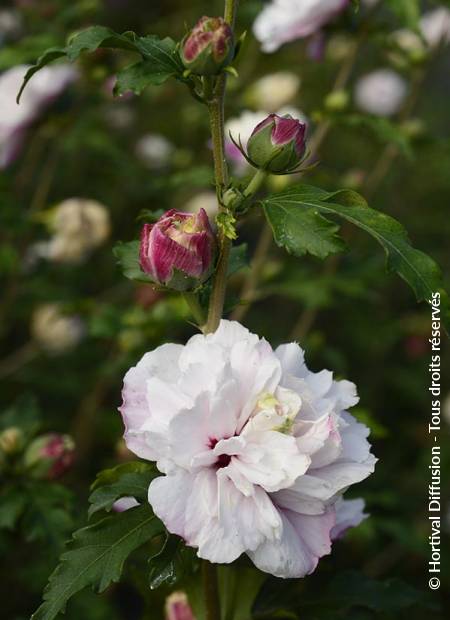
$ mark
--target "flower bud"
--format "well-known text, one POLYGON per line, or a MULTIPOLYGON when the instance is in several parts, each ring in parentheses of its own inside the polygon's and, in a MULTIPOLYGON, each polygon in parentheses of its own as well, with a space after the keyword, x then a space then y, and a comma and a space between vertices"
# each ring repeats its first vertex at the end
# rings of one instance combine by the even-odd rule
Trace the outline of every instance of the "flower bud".
POLYGON ((0 452, 10 455, 20 451, 23 445, 23 434, 20 428, 16 427, 8 427, 0 433, 0 452))
POLYGON ((195 620, 194 616, 186 595, 184 592, 178 591, 179 592, 174 592, 166 599, 165 610, 165 616, 166 620, 195 620))
POLYGON ((37 478, 44 478, 51 479, 58 478, 70 468, 74 460, 74 443, 70 436, 53 433, 42 435, 31 442, 25 453, 24 462, 26 467, 30 469, 33 476, 37 478))
POLYGON ((231 27, 220 17, 202 17, 182 43, 181 56, 182 61, 185 67, 195 74, 202 75, 213 75, 219 73, 222 68, 231 62, 234 52, 234 39, 231 27))
POLYGON ((194 288, 205 281, 211 274, 215 249, 215 238, 206 212, 203 208, 196 214, 190 214, 172 209, 164 214, 155 224, 145 224, 142 230, 140 248, 140 265, 142 270, 151 277, 153 281, 179 291, 184 291, 194 288))
POLYGON ((249 159, 256 167, 265 169, 271 172, 278 173, 288 172, 294 169, 301 161, 305 152, 305 144, 306 124, 294 118, 288 114, 281 116, 270 114, 267 118, 257 125, 250 138, 247 146, 249 159))

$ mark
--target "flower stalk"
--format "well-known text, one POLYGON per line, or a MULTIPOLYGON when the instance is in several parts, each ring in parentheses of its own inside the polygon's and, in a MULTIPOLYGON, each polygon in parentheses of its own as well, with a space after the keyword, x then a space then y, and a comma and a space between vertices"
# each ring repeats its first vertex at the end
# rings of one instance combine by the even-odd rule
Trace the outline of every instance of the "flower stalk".
MULTIPOLYGON (((221 203, 223 189, 228 185, 228 170, 225 153, 224 120, 224 106, 227 74, 223 73, 217 78, 212 98, 208 103, 211 131, 214 163, 216 187, 219 203, 219 210, 225 209, 221 203)), ((209 306, 207 322, 204 329, 204 333, 210 333, 216 331, 222 316, 226 290, 226 282, 229 258, 231 249, 232 241, 221 231, 219 239, 219 258, 209 306)), ((206 620, 221 620, 221 613, 217 572, 217 567, 207 561, 203 561, 202 569, 204 594, 206 607, 206 620)), ((234 31, 235 21, 239 0, 225 0, 224 18, 234 31)))
MULTIPOLYGON (((219 203, 219 210, 223 212, 224 208, 221 203, 223 190, 228 184, 228 168, 225 153, 224 120, 224 105, 226 85, 226 74, 222 73, 216 80, 213 86, 209 78, 205 78, 205 86, 211 96, 207 102, 210 120, 216 187, 219 203)), ((232 242, 221 230, 219 237, 219 257, 210 300, 207 322, 204 329, 204 333, 211 333, 217 329, 222 315, 225 298, 227 269, 232 242)), ((238 6, 238 0, 225 0, 224 19, 233 29, 238 6)))

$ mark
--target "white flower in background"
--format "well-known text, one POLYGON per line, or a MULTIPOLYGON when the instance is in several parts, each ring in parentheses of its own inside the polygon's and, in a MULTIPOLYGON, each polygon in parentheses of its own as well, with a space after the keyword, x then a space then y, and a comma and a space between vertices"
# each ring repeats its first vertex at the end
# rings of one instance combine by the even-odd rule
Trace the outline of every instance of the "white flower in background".
POLYGON ((263 77, 252 84, 248 90, 246 97, 248 103, 267 112, 275 112, 281 107, 287 104, 297 95, 301 81, 299 77, 293 73, 289 72, 277 72, 263 77))
POLYGON ((262 44, 263 52, 274 52, 285 43, 306 37, 316 32, 323 26, 332 19, 349 4, 349 0, 274 0, 263 9, 254 22, 253 29, 255 36, 262 44))
POLYGON ((198 549, 198 556, 215 563, 230 563, 245 552, 258 568, 279 577, 301 577, 314 571, 320 557, 330 552, 332 529, 340 524, 336 505, 348 487, 370 475, 376 462, 367 439, 369 430, 345 410, 358 402, 355 385, 347 381, 334 381, 330 371, 312 372, 305 366, 303 350, 295 343, 280 346, 274 351, 266 341, 251 333, 237 322, 222 321, 215 334, 193 336, 186 345, 166 344, 147 354, 125 376, 121 411, 125 425, 125 440, 129 449, 142 458, 153 461, 164 475, 154 480, 149 487, 149 501, 155 513, 166 525, 169 531, 182 537, 188 545, 198 549))
POLYGON ((15 37, 19 34, 21 30, 22 22, 20 14, 16 10, 10 9, 0 9, 0 46, 6 41, 11 38, 15 37))
POLYGON ((218 211, 218 202, 216 193, 212 191, 204 191, 195 195, 185 203, 184 210, 189 213, 199 213, 203 209, 205 210, 212 226, 218 211))
POLYGON ((135 152, 137 156, 142 162, 146 166, 151 169, 162 169, 168 165, 174 153, 174 147, 163 135, 155 134, 145 134, 137 141, 135 148, 135 152))
POLYGON ((89 253, 106 241, 110 235, 111 227, 109 212, 105 206, 94 200, 78 198, 72 198, 64 201, 50 211, 49 224, 54 233, 53 237, 49 241, 38 243, 33 249, 33 254, 55 262, 78 263, 85 259, 89 253))
POLYGON ((378 116, 387 117, 391 116, 398 112, 407 94, 408 88, 406 81, 400 75, 394 71, 386 68, 374 71, 360 78, 357 83, 355 89, 355 100, 358 107, 364 111, 378 116))
MULTIPOLYGON (((235 167, 235 171, 237 174, 244 172, 248 165, 240 150, 234 145, 230 138, 230 133, 236 142, 240 141, 245 150, 247 149, 247 143, 255 127, 267 117, 267 112, 260 110, 255 112, 247 110, 244 110, 239 117, 235 117, 228 120, 225 124, 225 149, 227 157, 231 160, 235 167)), ((291 106, 284 106, 276 112, 280 116, 288 114, 294 118, 308 124, 308 120, 302 112, 296 108, 291 106)))
POLYGON ((31 321, 31 332, 33 337, 40 346, 52 353, 62 353, 72 348, 78 344, 85 334, 85 327, 82 321, 78 316, 68 315, 64 314, 59 304, 55 303, 51 303, 41 305, 34 310, 31 321))
POLYGON ((25 138, 27 128, 43 111, 76 77, 76 71, 72 66, 64 65, 47 66, 33 76, 23 93, 19 104, 16 103, 16 98, 23 81, 24 76, 29 67, 24 65, 20 65, 9 70, 0 75, 0 169, 7 167, 17 156, 25 138))
POLYGON ((450 10, 445 7, 440 7, 424 14, 420 20, 420 29, 422 34, 430 48, 435 48, 442 44, 446 44, 450 43, 450 10))

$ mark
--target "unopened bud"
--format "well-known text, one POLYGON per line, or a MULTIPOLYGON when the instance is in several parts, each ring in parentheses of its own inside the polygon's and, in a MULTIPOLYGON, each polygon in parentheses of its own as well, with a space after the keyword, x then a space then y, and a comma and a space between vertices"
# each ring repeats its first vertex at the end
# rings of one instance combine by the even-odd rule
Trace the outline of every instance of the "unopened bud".
POLYGON ((74 443, 70 436, 53 433, 49 433, 38 437, 31 442, 25 454, 24 461, 27 468, 29 468, 34 477, 51 479, 58 478, 72 466, 74 459, 74 443))
POLYGON ((7 455, 10 455, 19 452, 23 446, 23 434, 20 428, 16 427, 9 427, 0 433, 0 451, 7 455))
POLYGON ((153 281, 179 291, 184 291, 192 289, 205 281, 212 272, 215 249, 215 238, 206 212, 202 209, 196 214, 190 214, 174 210, 167 211, 155 224, 145 224, 141 233, 140 256, 140 265, 142 270, 151 277, 153 281))
POLYGON ((306 124, 294 118, 288 114, 281 116, 271 114, 255 127, 247 145, 248 156, 254 166, 276 173, 287 172, 295 168, 302 160, 305 153, 305 144, 306 124))
POLYGON ((184 592, 174 592, 166 599, 165 610, 165 620, 195 620, 194 616, 186 595, 184 592))
POLYGON ((220 17, 202 17, 183 42, 181 52, 181 56, 184 66, 194 74, 203 75, 213 75, 218 73, 232 60, 234 52, 234 39, 231 27, 220 17))

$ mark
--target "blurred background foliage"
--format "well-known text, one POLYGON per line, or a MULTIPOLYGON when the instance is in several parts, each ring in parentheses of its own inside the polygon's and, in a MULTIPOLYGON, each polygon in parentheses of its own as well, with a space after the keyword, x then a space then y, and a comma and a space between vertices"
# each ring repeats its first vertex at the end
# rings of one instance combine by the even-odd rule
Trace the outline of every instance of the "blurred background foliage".
MULTIPOLYGON (((211 204, 212 178, 207 115, 202 107, 176 82, 146 89, 142 95, 113 98, 111 76, 131 59, 125 55, 101 49, 77 62, 77 78, 28 126, 18 157, 0 172, 0 247, 1 430, 20 430, 4 448, 11 455, 38 433, 70 433, 76 445, 74 464, 59 481, 30 479, 16 466, 3 475, 5 500, 10 475, 21 497, 0 504, 0 547, 2 559, 2 613, 12 620, 27 618, 40 601, 41 591, 70 532, 85 522, 87 491, 97 471, 130 458, 121 441, 122 423, 117 411, 123 374, 147 351, 166 341, 184 342, 195 331, 183 301, 174 295, 155 293, 151 287, 124 280, 111 253, 115 242, 137 238, 143 212, 211 204), (104 205, 110 218, 97 242, 75 251, 76 259, 47 253, 56 206, 71 198, 84 198, 104 205), (157 135, 166 139, 147 142, 142 138, 157 135)), ((294 338, 304 346, 311 369, 329 368, 357 384, 361 399, 355 414, 371 427, 375 452, 380 460, 375 474, 356 491, 365 496, 372 517, 335 546, 332 557, 323 559, 317 572, 284 595, 285 584, 274 579, 267 581, 255 605, 255 617, 270 617, 270 602, 277 592, 291 599, 301 618, 438 618, 439 593, 427 596, 428 524, 425 513, 431 449, 427 429, 430 414, 429 361, 430 312, 426 305, 417 306, 407 285, 385 272, 383 255, 368 237, 344 229, 353 249, 338 259, 292 258, 262 240, 263 218, 256 211, 240 229, 240 240, 247 242, 250 260, 257 247, 257 282, 246 267, 231 280, 229 308, 251 329, 276 344, 294 338), (325 589, 333 602, 331 611, 319 606, 325 589), (233 308, 243 289, 248 303, 233 308), (333 600, 332 588, 342 593, 333 600)), ((416 60, 392 47, 391 33, 411 25, 407 2, 383 1, 369 12, 349 10, 326 29, 325 50, 320 60, 312 60, 305 40, 289 44, 274 54, 263 54, 250 31, 263 1, 241 0, 238 31, 249 30, 238 66, 239 77, 230 79, 226 113, 229 119, 248 109, 259 110, 251 85, 259 78, 276 71, 288 71, 300 77, 300 87, 289 103, 308 117, 321 162, 306 179, 329 190, 351 186, 369 198, 371 206, 394 216, 405 225, 415 246, 432 255, 448 276, 450 227, 450 48, 443 47, 426 59, 416 60), (389 120, 365 114, 354 105, 353 90, 359 75, 386 65, 400 72, 411 86, 409 104, 389 120)), ((68 0, 19 0, 1 3, 0 25, 8 12, 15 17, 14 27, 0 29, 0 72, 32 62, 48 47, 64 45, 68 35, 92 24, 180 39, 202 13, 220 13, 221 1, 68 0)), ((153 592, 139 578, 139 566, 146 562, 145 551, 128 564, 124 582, 98 597, 87 591, 70 603, 67 618, 106 619, 160 618, 166 590, 153 592)), ((442 438, 448 438, 450 403, 444 380, 442 438)), ((444 505, 444 531, 450 529, 450 504, 444 505)), ((444 342, 443 377, 447 377, 450 360, 444 342)), ((444 560, 442 593, 450 576, 444 560)), ((450 467, 448 451, 443 453, 443 472, 450 467)), ((268 183, 275 188, 285 182, 278 177, 268 183)))

